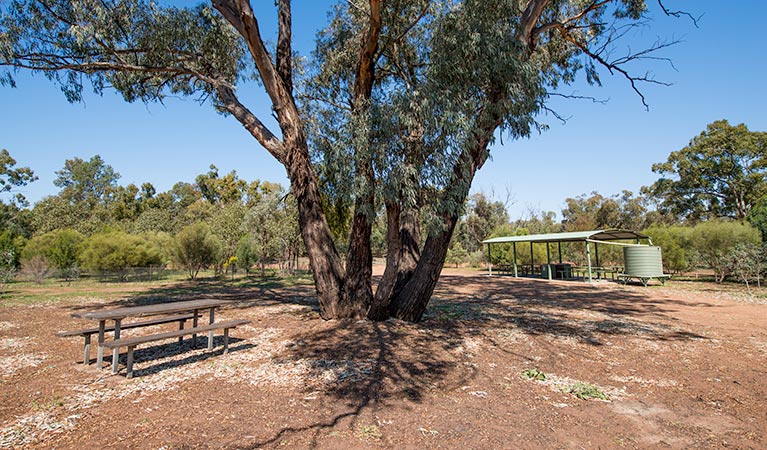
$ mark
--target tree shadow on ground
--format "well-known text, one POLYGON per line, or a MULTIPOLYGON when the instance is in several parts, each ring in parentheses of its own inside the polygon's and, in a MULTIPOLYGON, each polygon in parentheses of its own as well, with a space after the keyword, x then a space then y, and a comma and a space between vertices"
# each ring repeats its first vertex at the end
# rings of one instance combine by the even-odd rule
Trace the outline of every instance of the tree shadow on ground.
POLYGON ((374 414, 394 401, 416 404, 421 403, 429 391, 457 389, 469 383, 476 373, 475 369, 457 370, 464 360, 450 352, 462 342, 461 332, 440 327, 424 327, 391 319, 383 322, 342 320, 333 327, 298 334, 295 344, 280 356, 277 361, 312 361, 309 378, 318 379, 332 377, 321 392, 332 399, 325 418, 308 423, 284 427, 268 438, 249 444, 246 448, 259 448, 271 445, 292 435, 310 433, 310 448, 315 448, 324 431, 340 426, 355 428, 363 411, 374 414))
MULTIPOLYGON (((470 384, 477 374, 467 348, 472 339, 485 341, 503 353, 532 362, 514 343, 498 338, 504 333, 513 333, 519 338, 573 339, 584 346, 602 346, 612 335, 660 342, 701 340, 707 337, 685 329, 673 315, 674 310, 685 307, 717 308, 716 305, 648 295, 634 288, 566 282, 481 276, 442 276, 423 321, 413 324, 391 319, 383 322, 341 320, 329 323, 306 323, 317 319, 318 306, 312 285, 288 283, 271 280, 265 283, 251 282, 234 285, 225 282, 185 283, 157 288, 102 307, 133 306, 196 299, 203 297, 232 301, 223 308, 243 310, 280 305, 302 305, 300 322, 294 322, 295 316, 286 316, 291 344, 271 359, 275 364, 303 362, 309 366, 308 380, 328 379, 319 390, 330 399, 322 419, 282 427, 266 438, 247 444, 252 448, 272 445, 288 436, 309 434, 312 447, 316 446, 324 432, 338 426, 354 426, 363 414, 374 413, 392 402, 419 404, 433 391, 453 391, 470 384)), ((169 366, 162 362, 154 368, 143 369, 136 374, 149 374, 169 366)), ((206 359, 216 353, 190 357, 188 363, 206 359)))
POLYGON ((311 423, 284 427, 266 439, 253 443, 251 448, 271 445, 291 435, 310 433, 313 448, 323 432, 343 424, 353 428, 364 410, 372 414, 394 401, 420 403, 433 391, 453 391, 471 383, 476 374, 469 355, 471 341, 478 339, 522 360, 533 361, 530 356, 517 351, 515 346, 499 341, 497 331, 502 330, 517 333, 527 339, 539 336, 556 339, 573 339, 586 346, 602 346, 612 335, 663 342, 701 340, 707 337, 679 327, 672 316, 673 310, 683 307, 712 305, 669 299, 659 299, 635 290, 570 283, 551 283, 541 280, 490 279, 486 277, 444 276, 440 282, 422 323, 412 324, 390 319, 384 322, 338 321, 336 326, 296 333, 296 343, 280 357, 286 360, 318 360, 312 377, 321 377, 330 364, 341 366, 336 379, 322 391, 342 407, 329 408, 325 418, 311 423))

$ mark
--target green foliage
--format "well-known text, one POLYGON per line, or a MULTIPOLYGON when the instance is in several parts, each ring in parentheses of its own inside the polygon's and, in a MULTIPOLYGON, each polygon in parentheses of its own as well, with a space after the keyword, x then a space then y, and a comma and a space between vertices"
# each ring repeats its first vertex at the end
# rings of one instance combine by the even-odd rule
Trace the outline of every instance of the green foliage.
POLYGON ((563 224, 564 231, 583 231, 603 229, 618 229, 639 230, 647 226, 647 216, 648 210, 647 199, 641 196, 636 196, 630 191, 624 190, 621 194, 610 197, 605 197, 594 191, 589 197, 584 194, 574 198, 565 199, 566 208, 562 210, 563 224))
POLYGON ((508 214, 504 203, 500 201, 493 201, 482 193, 477 193, 470 196, 467 201, 466 214, 459 223, 455 234, 461 245, 468 252, 475 252, 481 248, 481 242, 489 237, 493 230, 509 222, 508 214))
POLYGON ((694 227, 690 236, 692 245, 700 262, 705 266, 714 269, 717 282, 722 282, 729 272, 728 263, 729 256, 734 250, 738 244, 760 244, 759 232, 749 225, 731 221, 708 221, 699 224, 694 227))
POLYGON ((131 235, 121 231, 109 230, 92 235, 83 242, 81 251, 78 259, 83 267, 89 269, 117 273, 124 280, 127 274, 127 269, 135 267, 145 267, 163 263, 163 252, 154 240, 144 236, 131 235))
MULTIPOLYGON (((15 188, 23 186, 38 179, 29 167, 15 167, 17 162, 5 148, 0 151, 0 193, 6 193, 10 192, 15 188)), ((21 206, 26 206, 28 203, 24 196, 19 192, 13 198, 12 202, 21 206)))
POLYGON ((724 217, 741 220, 747 217, 751 209, 761 197, 767 194, 767 132, 752 132, 743 124, 732 126, 725 119, 708 124, 706 130, 692 139, 688 145, 682 149, 671 153, 667 161, 653 165, 653 171, 664 176, 644 190, 662 200, 662 206, 673 213, 695 220, 724 217))
POLYGON ((694 257, 691 239, 692 228, 678 225, 655 225, 642 231, 645 234, 650 237, 654 245, 660 246, 662 250, 662 257, 665 270, 674 273, 680 273, 691 268, 694 262, 694 257))
POLYGON ((461 241, 455 241, 453 245, 448 249, 447 256, 445 262, 447 264, 453 264, 457 267, 464 263, 466 263, 469 256, 469 254, 462 246, 461 241))
POLYGON ((576 395, 580 399, 586 400, 593 399, 608 400, 608 396, 595 385, 583 382, 577 382, 570 385, 564 391, 576 395))
POLYGON ((107 165, 99 155, 95 155, 88 162, 78 157, 66 161, 63 169, 56 172, 57 178, 53 181, 54 185, 61 188, 60 197, 69 203, 81 206, 93 207, 98 204, 106 204, 113 193, 116 183, 120 176, 111 166, 107 165))
POLYGON ((545 381, 547 377, 542 371, 536 368, 527 369, 522 372, 522 377, 530 380, 541 381, 545 381))
POLYGON ((273 261, 280 262, 282 267, 287 263, 292 267, 293 262, 301 250, 300 244, 301 240, 298 226, 296 209, 294 201, 291 196, 284 196, 284 191, 274 191, 263 195, 248 211, 244 221, 244 229, 248 231, 249 238, 245 240, 246 244, 241 241, 241 245, 249 245, 250 258, 260 267, 262 276, 265 276, 265 266, 273 261))
POLYGON ((190 279, 194 279, 201 269, 216 262, 221 251, 221 242, 212 234, 208 225, 202 222, 199 222, 188 226, 181 230, 177 235, 174 242, 174 250, 173 254, 175 262, 187 270, 190 279))
POLYGON ((747 217, 749 223, 760 231, 762 237, 762 241, 767 243, 767 195, 763 195, 757 202, 750 211, 747 217))
POLYGON ((3 249, 0 249, 0 294, 4 294, 6 285, 15 278, 17 270, 17 256, 15 250, 11 248, 7 248, 3 249))
POLYGON ((50 265, 58 270, 60 276, 66 279, 70 279, 77 273, 78 261, 81 249, 81 245, 85 239, 83 235, 75 230, 69 229, 61 229, 40 235, 35 236, 28 241, 22 253, 22 262, 28 263, 39 257, 45 258, 50 264, 50 265))
POLYGON ((752 242, 738 242, 729 254, 725 263, 727 270, 738 278, 737 279, 745 284, 750 295, 751 293, 750 283, 755 282, 761 287, 761 280, 767 269, 767 245, 758 245, 752 242))
POLYGON ((218 265, 220 267, 232 257, 236 255, 239 242, 244 234, 242 230, 243 226, 243 222, 247 211, 246 207, 239 200, 216 206, 212 212, 207 222, 211 226, 211 231, 220 241, 222 245, 218 265))
MULTIPOLYGON (((122 94, 127 102, 161 100, 168 94, 209 95, 215 92, 209 81, 233 84, 244 69, 240 59, 244 53, 243 46, 228 23, 208 6, 202 4, 192 8, 168 7, 144 0, 130 0, 118 2, 53 1, 43 4, 30 0, 10 1, 0 17, 0 63, 5 66, 24 67, 44 74, 59 85, 69 101, 81 101, 85 81, 89 80, 94 90, 100 94, 106 86, 112 87, 122 94), (145 71, 134 70, 138 67, 152 68, 145 71), (29 56, 48 55, 44 58, 29 56)), ((2 84, 14 84, 12 71, 5 71, 0 78, 2 84)))

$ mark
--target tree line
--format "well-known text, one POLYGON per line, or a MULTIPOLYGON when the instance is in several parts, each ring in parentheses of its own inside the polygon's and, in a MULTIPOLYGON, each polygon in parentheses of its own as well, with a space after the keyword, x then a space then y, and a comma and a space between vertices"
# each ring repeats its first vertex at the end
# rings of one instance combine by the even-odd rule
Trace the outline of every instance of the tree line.
POLYGON ((0 229, 0 251, 5 257, 5 272, 19 271, 38 281, 51 274, 67 279, 77 277, 82 270, 98 273, 107 272, 125 279, 131 269, 174 266, 185 269, 190 278, 195 278, 201 269, 211 267, 219 274, 239 267, 248 272, 256 268, 263 276, 267 266, 274 264, 285 270, 296 270, 299 256, 303 254, 293 197, 279 184, 258 181, 248 182, 239 178, 235 171, 221 176, 213 164, 207 173, 198 175, 193 183, 178 182, 167 192, 157 192, 151 183, 118 185, 120 175, 98 155, 86 160, 75 158, 65 161, 53 184, 61 189, 57 194, 43 198, 31 207, 23 196, 11 191, 34 180, 33 171, 27 167, 19 167, 7 151, 3 151, 6 163, 0 167, 0 178, 14 195, 10 201, 3 202, 0 229))
MULTIPOLYGON (((0 183, 9 199, 2 203, 0 245, 6 273, 18 270, 37 280, 53 273, 67 279, 78 276, 81 270, 112 273, 124 279, 132 268, 174 265, 186 269, 191 279, 203 268, 212 267, 219 274, 238 268, 263 274, 270 263, 291 271, 305 253, 300 236, 295 200, 282 186, 265 181, 246 182, 233 171, 222 176, 214 165, 191 183, 179 182, 166 192, 157 193, 151 183, 118 185, 120 175, 97 154, 88 160, 77 158, 66 160, 53 183, 61 190, 31 206, 16 189, 36 180, 30 167, 19 167, 6 149, 0 153, 0 183)), ((446 255, 447 264, 479 266, 488 258, 480 242, 488 237, 617 228, 641 231, 662 247, 666 271, 679 273, 699 267, 712 268, 719 283, 729 276, 758 283, 764 274, 765 253, 761 245, 767 235, 767 155, 764 150, 765 133, 749 131, 745 125, 730 126, 725 120, 712 123, 685 148, 671 153, 667 162, 652 166, 662 177, 651 186, 642 188, 638 196, 628 190, 608 197, 596 192, 565 199, 559 221, 556 213, 529 210, 524 217, 511 221, 504 203, 480 192, 469 196, 446 255), (739 162, 723 172, 722 161, 739 162), (718 179, 716 186, 706 180, 718 179)), ((353 219, 353 208, 328 204, 324 205, 332 219, 330 227, 342 253, 349 252, 348 238, 353 219)), ((379 220, 372 224, 372 255, 387 257, 386 225, 379 220)), ((618 249, 607 247, 600 253, 603 263, 619 265, 622 257, 618 249)), ((582 249, 566 243, 563 250, 569 261, 584 264, 582 249)), ((499 247, 492 256, 495 264, 511 263, 511 248, 499 247)), ((536 246, 532 257, 539 262, 545 260, 545 249, 536 246)), ((518 263, 530 264, 529 252, 519 251, 518 263)), ((425 226, 426 215, 417 219, 425 226)))

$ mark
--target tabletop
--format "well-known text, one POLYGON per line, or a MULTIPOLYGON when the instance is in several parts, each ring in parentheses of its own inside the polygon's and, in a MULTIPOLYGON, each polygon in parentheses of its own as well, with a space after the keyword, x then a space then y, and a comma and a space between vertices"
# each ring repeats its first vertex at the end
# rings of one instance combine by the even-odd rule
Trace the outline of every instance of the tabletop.
POLYGON ((224 305, 231 302, 225 300, 207 299, 201 299, 199 300, 181 301, 141 306, 129 307, 124 307, 115 309, 85 312, 73 313, 71 317, 94 320, 113 320, 122 319, 128 317, 136 317, 175 313, 202 309, 213 308, 224 305))

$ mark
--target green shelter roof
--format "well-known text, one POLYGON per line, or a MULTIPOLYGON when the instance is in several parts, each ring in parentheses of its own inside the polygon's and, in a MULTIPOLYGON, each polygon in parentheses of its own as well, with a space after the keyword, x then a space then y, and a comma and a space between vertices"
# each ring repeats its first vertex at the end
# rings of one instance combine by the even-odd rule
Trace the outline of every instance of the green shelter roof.
POLYGON ((500 237, 493 238, 482 241, 483 244, 523 242, 572 242, 592 240, 601 240, 605 241, 610 240, 635 239, 648 239, 648 236, 634 231, 614 229, 600 230, 570 232, 541 234, 500 237))

